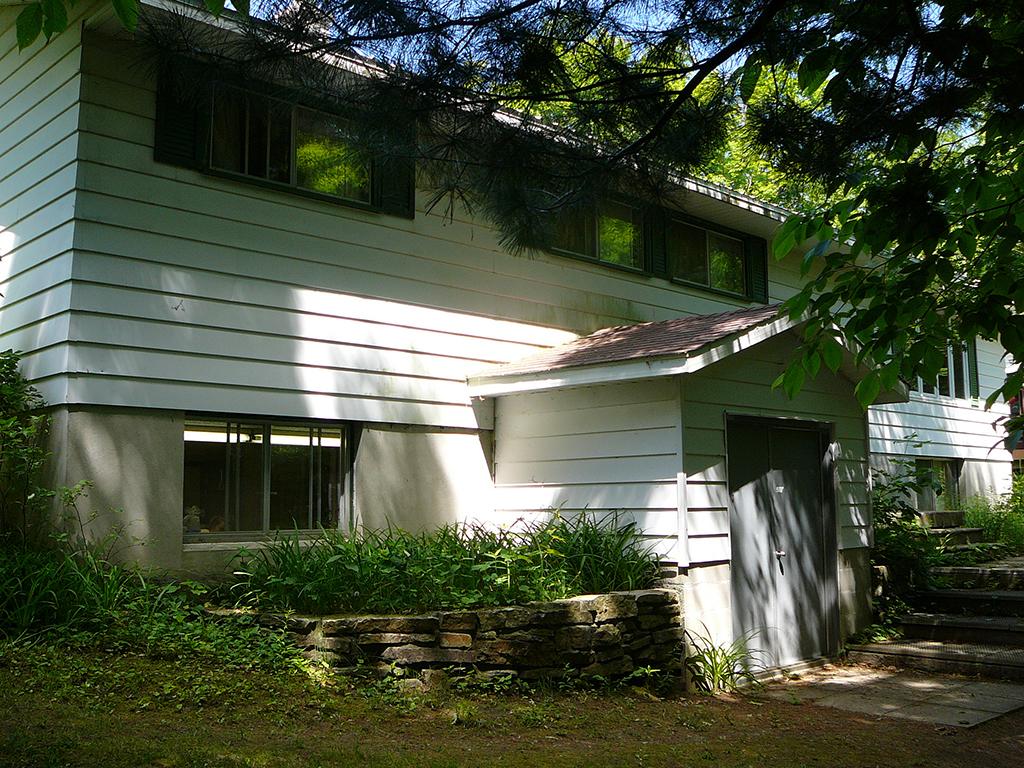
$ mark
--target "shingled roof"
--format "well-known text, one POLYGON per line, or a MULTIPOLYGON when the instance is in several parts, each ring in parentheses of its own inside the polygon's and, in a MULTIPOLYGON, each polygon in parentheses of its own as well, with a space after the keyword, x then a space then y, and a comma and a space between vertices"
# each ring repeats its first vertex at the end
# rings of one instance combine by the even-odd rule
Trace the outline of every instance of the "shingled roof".
POLYGON ((606 365, 641 360, 683 357, 730 337, 739 335, 778 318, 780 304, 769 304, 725 312, 608 328, 564 344, 488 370, 484 374, 487 378, 536 374, 583 367, 606 365))

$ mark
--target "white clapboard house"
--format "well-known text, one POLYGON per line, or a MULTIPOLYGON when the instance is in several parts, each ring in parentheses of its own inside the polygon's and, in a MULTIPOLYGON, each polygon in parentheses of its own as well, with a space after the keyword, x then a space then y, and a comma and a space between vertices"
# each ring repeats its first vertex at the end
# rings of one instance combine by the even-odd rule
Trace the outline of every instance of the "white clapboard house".
POLYGON ((999 348, 985 342, 950 357, 948 376, 897 393, 864 415, 852 393, 860 375, 849 356, 837 376, 824 369, 792 402, 771 386, 799 343, 799 328, 775 312, 799 283, 798 256, 779 262, 768 258, 768 245, 785 212, 729 190, 691 180, 653 239, 628 204, 608 202, 558 251, 510 255, 487 226, 457 213, 451 220, 426 212, 409 175, 352 174, 326 192, 302 173, 298 134, 331 139, 329 117, 295 104, 267 115, 251 94, 225 86, 201 109, 182 109, 138 66, 135 45, 112 18, 108 3, 79 2, 67 32, 19 53, 14 30, 18 7, 0 7, 0 345, 24 351, 23 371, 50 404, 53 483, 93 482, 86 505, 147 543, 130 557, 186 576, 219 572, 240 542, 258 542, 278 531, 394 526, 410 529, 467 521, 507 524, 559 510, 634 519, 678 575, 687 620, 725 640, 755 626, 779 628, 766 647, 780 664, 832 652, 870 616, 868 465, 901 454, 929 463, 960 496, 1006 487, 1011 465, 981 401, 1003 378, 999 348), (628 247, 600 233, 626 231, 628 247))

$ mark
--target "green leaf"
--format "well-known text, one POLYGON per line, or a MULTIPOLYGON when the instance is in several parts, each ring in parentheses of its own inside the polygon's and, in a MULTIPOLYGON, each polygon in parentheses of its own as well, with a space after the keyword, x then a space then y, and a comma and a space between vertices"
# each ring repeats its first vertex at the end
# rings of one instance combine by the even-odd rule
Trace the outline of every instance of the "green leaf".
POLYGON ((899 371, 899 367, 894 361, 885 365, 879 372, 879 381, 881 386, 888 390, 892 390, 895 386, 898 380, 899 371))
POLYGON ((784 223, 775 236, 772 246, 772 250, 777 260, 780 260, 788 254, 797 243, 798 231, 802 234, 804 225, 804 218, 798 215, 795 215, 788 218, 784 223))
POLYGON ((232 4, 235 9, 241 14, 246 16, 250 16, 250 4, 249 0, 232 0, 232 4))
POLYGON ((41 4, 43 12, 43 23, 42 32, 48 41, 55 34, 63 33, 66 30, 68 22, 68 12, 62 0, 42 0, 41 4))
POLYGON ((822 346, 822 354, 826 366, 834 373, 837 373, 842 363, 842 348, 838 341, 828 336, 825 340, 822 346))
POLYGON ((821 362, 821 356, 818 350, 809 350, 802 360, 802 366, 811 377, 811 378, 815 378, 820 370, 821 362))
POLYGON ((866 410, 876 399, 881 387, 881 383, 875 371, 870 371, 857 385, 855 389, 855 394, 863 410, 866 410))
POLYGON ((1007 435, 1007 436, 1004 440, 1004 446, 1007 451, 1013 452, 1024 435, 1024 429, 1017 429, 1007 435))
POLYGON ((752 97, 763 71, 763 65, 758 61, 752 61, 748 59, 744 67, 742 76, 740 82, 740 97, 744 103, 748 103, 752 97))
POLYGON ((24 8, 17 17, 16 25, 19 50, 23 50, 36 41, 42 30, 43 12, 41 3, 34 3, 24 8))
POLYGON ((797 73, 799 87, 808 93, 812 93, 818 89, 831 73, 833 69, 833 54, 829 48, 825 47, 812 51, 802 60, 797 73))
POLYGON ((224 0, 204 0, 207 9, 217 18, 222 12, 224 8, 224 0))
POLYGON ((789 399, 793 400, 802 388, 805 381, 805 371, 798 361, 794 361, 787 369, 782 378, 782 386, 789 399))
POLYGON ((137 0, 110 0, 116 15, 127 31, 134 31, 138 20, 138 4, 137 0))

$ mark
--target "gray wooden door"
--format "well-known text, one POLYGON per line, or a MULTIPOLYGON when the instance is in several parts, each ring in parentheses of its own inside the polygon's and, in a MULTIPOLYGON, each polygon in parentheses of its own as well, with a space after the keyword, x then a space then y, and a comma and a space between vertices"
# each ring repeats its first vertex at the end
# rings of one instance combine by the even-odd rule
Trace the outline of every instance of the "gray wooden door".
POLYGON ((727 462, 730 497, 731 589, 734 637, 748 636, 747 646, 768 666, 784 666, 830 653, 835 635, 837 597, 835 584, 836 550, 831 500, 825 478, 830 472, 827 430, 820 425, 797 422, 730 418, 727 428, 727 462))

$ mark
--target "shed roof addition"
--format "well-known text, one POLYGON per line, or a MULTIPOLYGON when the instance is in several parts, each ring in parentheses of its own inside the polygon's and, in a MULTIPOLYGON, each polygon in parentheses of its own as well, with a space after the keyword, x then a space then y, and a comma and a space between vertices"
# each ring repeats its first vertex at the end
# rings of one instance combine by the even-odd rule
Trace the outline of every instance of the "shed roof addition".
MULTIPOLYGON (((722 359, 796 327, 804 321, 779 314, 781 304, 768 304, 711 314, 608 328, 506 364, 498 365, 469 378, 470 392, 475 397, 489 397, 516 393, 694 373, 722 359)), ((859 381, 868 370, 854 363, 852 355, 845 351, 840 373, 853 381, 859 381)), ((878 402, 904 401, 907 397, 903 387, 883 395, 878 402)))
POLYGON ((711 362, 792 327, 797 323, 779 315, 780 304, 770 304, 711 314, 608 328, 480 373, 469 380, 474 395, 481 396, 511 392, 692 372, 711 362), (698 364, 695 358, 724 345, 723 353, 698 364), (745 339, 760 327, 765 330, 745 344, 745 339))

